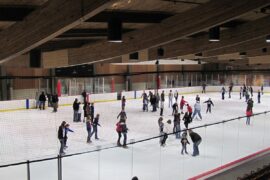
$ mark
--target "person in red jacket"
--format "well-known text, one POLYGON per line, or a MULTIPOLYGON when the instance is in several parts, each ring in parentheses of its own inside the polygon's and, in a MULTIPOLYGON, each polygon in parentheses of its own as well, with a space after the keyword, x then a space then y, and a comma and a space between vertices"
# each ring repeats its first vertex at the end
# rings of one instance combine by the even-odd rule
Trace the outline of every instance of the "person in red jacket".
POLYGON ((189 114, 190 119, 193 112, 192 108, 188 103, 187 106, 187 110, 189 114))
POLYGON ((183 108, 185 104, 186 103, 188 103, 184 100, 184 96, 182 96, 180 103, 181 114, 185 114, 183 112, 183 108))

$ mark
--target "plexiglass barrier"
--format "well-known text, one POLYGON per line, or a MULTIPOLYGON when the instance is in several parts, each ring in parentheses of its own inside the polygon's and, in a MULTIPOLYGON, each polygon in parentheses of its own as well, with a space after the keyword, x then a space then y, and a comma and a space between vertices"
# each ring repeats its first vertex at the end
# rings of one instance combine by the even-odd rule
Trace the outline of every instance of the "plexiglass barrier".
MULTIPOLYGON (((9 166, 1 166, 0 171, 0 175, 1 179, 18 180, 72 180, 76 179, 85 180, 106 180, 110 179, 115 180, 126 180, 131 179, 136 175, 139 179, 156 180, 171 180, 188 179, 199 174, 206 172, 267 148, 269 148, 270 136, 269 132, 270 126, 270 114, 268 111, 252 115, 250 125, 246 125, 246 117, 239 117, 231 119, 190 128, 194 132, 200 135, 202 140, 199 146, 199 156, 192 156, 193 152, 193 143, 188 133, 187 137, 190 144, 187 144, 187 153, 181 153, 182 148, 181 139, 177 139, 174 133, 169 134, 165 146, 160 146, 160 140, 163 136, 150 137, 146 139, 133 139, 129 140, 126 148, 118 147, 114 144, 103 146, 89 147, 89 151, 82 152, 74 154, 68 154, 62 157, 53 157, 49 159, 27 162, 18 165, 14 164, 9 166)), ((183 123, 181 134, 185 131, 183 123)))

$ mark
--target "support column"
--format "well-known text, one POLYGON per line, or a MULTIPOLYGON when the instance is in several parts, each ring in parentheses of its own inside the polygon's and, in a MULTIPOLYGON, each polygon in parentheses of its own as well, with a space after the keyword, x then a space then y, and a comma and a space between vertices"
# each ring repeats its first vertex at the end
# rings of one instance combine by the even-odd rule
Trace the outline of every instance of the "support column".
MULTIPOLYGON (((1 90, 0 95, 0 99, 3 100, 8 100, 8 86, 7 79, 1 79, 0 82, 1 82, 0 85, 1 90)), ((6 74, 4 68, 0 66, 0 75, 2 76, 6 76, 6 74)))

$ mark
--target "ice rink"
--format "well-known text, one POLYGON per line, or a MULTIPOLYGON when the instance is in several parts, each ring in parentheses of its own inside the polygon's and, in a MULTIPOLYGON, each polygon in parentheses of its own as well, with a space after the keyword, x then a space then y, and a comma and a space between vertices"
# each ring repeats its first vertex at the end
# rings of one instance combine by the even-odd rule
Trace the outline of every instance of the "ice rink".
MULTIPOLYGON (((160 147, 157 139, 131 145, 128 149, 116 148, 82 155, 63 158, 63 180, 70 180, 78 179, 83 180, 91 179, 114 180, 127 180, 136 175, 141 180, 163 180, 168 179, 173 180, 186 179, 201 173, 245 156, 265 148, 269 147, 270 137, 268 132, 270 128, 270 114, 252 117, 250 126, 245 126, 245 119, 238 120, 205 128, 205 127, 194 130, 202 136, 202 142, 200 146, 200 156, 192 158, 192 144, 187 146, 189 155, 181 155, 181 147, 180 140, 175 139, 175 135, 169 136, 165 147, 160 147)), ((116 143, 117 137, 115 126, 121 107, 121 101, 95 103, 95 112, 100 114, 99 140, 95 140, 90 144, 86 144, 87 131, 84 123, 72 123, 73 113, 72 106, 64 106, 59 108, 57 113, 52 113, 52 109, 48 108, 44 111, 34 109, 0 113, 0 143, 1 147, 0 154, 1 165, 16 162, 54 156, 58 154, 60 144, 57 138, 57 130, 62 121, 66 121, 75 132, 69 134, 67 154, 97 149, 97 146, 105 147, 116 143)), ((221 93, 200 94, 203 121, 195 120, 189 125, 192 127, 220 121, 245 115, 246 105, 245 99, 239 100, 239 93, 232 93, 232 98, 228 100, 228 93, 225 100, 221 100, 221 93), (210 97, 215 105, 212 109, 212 114, 205 114, 206 106, 204 102, 210 97)), ((126 106, 128 133, 128 139, 138 140, 159 135, 158 122, 159 112, 142 112, 142 99, 127 101, 126 106)), ((32 179, 39 180, 57 179, 57 160, 31 164, 32 179)), ((22 180, 21 176, 26 176, 25 164, 17 167, 9 167, 0 169, 0 177, 4 180, 22 180)), ((261 104, 257 104, 257 93, 254 93, 254 113, 269 110, 270 95, 264 94, 261 100, 261 104)), ((168 98, 166 97, 165 103, 164 118, 173 120, 172 109, 168 108, 168 98)), ((193 108, 196 94, 183 95, 193 108)), ((180 128, 184 128, 183 121, 180 128)))

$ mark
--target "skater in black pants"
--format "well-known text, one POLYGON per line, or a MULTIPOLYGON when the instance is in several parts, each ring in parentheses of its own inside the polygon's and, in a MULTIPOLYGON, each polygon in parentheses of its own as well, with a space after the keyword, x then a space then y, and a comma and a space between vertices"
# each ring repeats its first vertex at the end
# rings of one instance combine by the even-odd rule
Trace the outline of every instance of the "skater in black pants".
POLYGON ((40 111, 41 109, 45 110, 45 107, 46 97, 44 93, 43 91, 39 97, 39 107, 40 111))
POLYGON ((98 140, 99 139, 98 136, 98 126, 102 127, 101 126, 99 123, 99 116, 101 115, 97 114, 93 121, 92 127, 93 125, 93 130, 90 136, 90 139, 94 133, 95 135, 95 139, 98 140))
POLYGON ((122 129, 121 126, 121 122, 119 121, 116 125, 116 131, 118 134, 117 146, 122 146, 121 142, 120 144, 121 136, 122 129))
POLYGON ((175 133, 176 139, 180 139, 181 137, 181 133, 180 135, 181 128, 180 123, 181 125, 180 121, 181 121, 180 117, 180 113, 175 113, 174 116, 174 123, 173 132, 175 133))
POLYGON ((206 113, 210 112, 211 114, 211 106, 214 106, 213 101, 212 103, 211 98, 208 99, 208 100, 203 103, 207 103, 207 108, 206 113))
POLYGON ((225 99, 225 95, 226 91, 224 87, 223 86, 221 90, 222 96, 222 100, 224 100, 225 99))
POLYGON ((123 147, 126 148, 127 147, 126 143, 127 139, 127 133, 128 129, 126 123, 124 122, 119 123, 121 124, 121 131, 124 137, 123 143, 123 147))
POLYGON ((261 103, 260 98, 261 100, 261 93, 259 89, 258 91, 258 96, 257 94, 258 102, 259 103, 261 103))
POLYGON ((90 110, 90 116, 93 121, 94 118, 94 103, 91 103, 90 110))
POLYGON ((177 102, 175 102, 172 107, 173 108, 172 115, 174 115, 178 113, 178 106, 177 102))
POLYGON ((184 126, 185 124, 186 129, 188 129, 188 124, 192 122, 191 119, 191 117, 190 117, 188 112, 187 111, 184 115, 184 116, 182 120, 184 121, 184 126))
POLYGON ((251 85, 250 87, 250 92, 252 98, 253 96, 253 89, 251 85))
POLYGON ((60 142, 61 146, 60 145, 59 155, 63 155, 65 154, 64 150, 65 144, 65 138, 64 140, 65 136, 65 127, 66 123, 64 120, 59 127, 58 132, 58 138, 60 142))
POLYGON ((56 94, 52 95, 52 100, 53 112, 57 112, 58 104, 59 98, 58 100, 58 96, 59 95, 56 94))
POLYGON ((239 91, 240 95, 240 99, 242 99, 242 95, 243 89, 244 88, 240 87, 240 93, 239 91))
POLYGON ((163 116, 164 102, 165 101, 161 101, 160 104, 160 116, 163 116))
POLYGON ((186 148, 187 144, 190 144, 187 138, 187 132, 183 132, 181 140, 182 148, 181 153, 183 156, 185 150, 185 154, 189 154, 188 153, 186 148))
POLYGON ((229 98, 231 98, 231 94, 233 87, 231 84, 229 87, 229 98))
POLYGON ((161 146, 165 146, 166 145, 166 141, 168 137, 168 133, 170 133, 170 129, 169 131, 170 127, 169 127, 171 124, 171 120, 168 120, 166 124, 164 126, 163 133, 163 137, 161 142, 161 146))
POLYGON ((157 111, 156 104, 156 95, 153 94, 151 100, 150 99, 152 107, 152 112, 156 112, 157 111))

